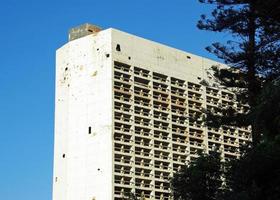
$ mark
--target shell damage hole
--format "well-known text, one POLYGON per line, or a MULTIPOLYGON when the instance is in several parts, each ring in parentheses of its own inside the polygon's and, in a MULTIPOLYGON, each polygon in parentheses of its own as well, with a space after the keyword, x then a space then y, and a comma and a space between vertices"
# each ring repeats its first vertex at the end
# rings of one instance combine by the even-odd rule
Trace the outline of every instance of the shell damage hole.
POLYGON ((117 44, 116 47, 116 51, 121 51, 121 49, 120 44, 117 44))

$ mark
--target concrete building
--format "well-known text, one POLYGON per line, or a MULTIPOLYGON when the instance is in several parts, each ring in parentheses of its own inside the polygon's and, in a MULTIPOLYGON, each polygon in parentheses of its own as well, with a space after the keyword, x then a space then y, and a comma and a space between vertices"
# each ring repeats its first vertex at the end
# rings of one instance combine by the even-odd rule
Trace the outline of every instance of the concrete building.
POLYGON ((232 105, 237 106, 242 113, 247 107, 237 105, 231 92, 217 87, 207 87, 200 84, 202 80, 213 82, 210 68, 215 64, 226 68, 223 64, 157 43, 111 28, 104 30, 92 25, 87 24, 70 30, 69 42, 56 51, 56 88, 55 111, 55 138, 53 200, 120 200, 131 192, 148 199, 164 200, 172 199, 168 179, 186 163, 197 157, 199 152, 203 151, 209 153, 215 150, 220 151, 222 159, 228 159, 239 156, 238 149, 239 145, 247 142, 250 138, 250 129, 240 128, 225 127, 218 129, 203 126, 201 109, 205 108, 215 112, 218 105, 227 106, 232 105))

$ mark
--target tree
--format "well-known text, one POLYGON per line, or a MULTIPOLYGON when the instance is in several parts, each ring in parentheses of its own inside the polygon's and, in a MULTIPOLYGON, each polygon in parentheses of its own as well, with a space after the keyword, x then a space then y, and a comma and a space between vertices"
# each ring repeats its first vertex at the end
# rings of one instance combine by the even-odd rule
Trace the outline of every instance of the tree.
POLYGON ((279 26, 280 20, 280 14, 279 16, 280 10, 279 1, 277 0, 265 0, 267 1, 260 0, 256 0, 256 6, 257 14, 261 19, 265 19, 265 21, 270 22, 268 23, 273 24, 278 23, 278 27, 279 26))
POLYGON ((266 85, 262 90, 257 100, 257 105, 253 110, 252 108, 251 117, 255 122, 255 123, 259 124, 261 129, 260 129, 264 136, 264 140, 266 140, 273 141, 276 137, 280 135, 280 79, 278 79, 266 85))
POLYGON ((231 189, 226 191, 227 200, 276 200, 280 199, 280 171, 279 167, 280 159, 280 137, 278 137, 274 140, 270 140, 259 144, 254 148, 250 149, 244 153, 239 160, 233 160, 228 163, 226 178, 228 186, 231 189))
POLYGON ((228 162, 222 163, 217 155, 204 155, 178 172, 171 181, 175 199, 188 200, 207 200, 211 199, 230 200, 280 200, 280 172, 279 168, 280 158, 280 66, 279 58, 280 52, 280 1, 276 0, 199 0, 203 3, 208 3, 216 6, 212 13, 212 18, 208 19, 204 14, 198 24, 200 29, 218 32, 226 32, 232 34, 232 39, 225 44, 215 43, 207 49, 225 61, 232 68, 220 69, 214 66, 214 75, 220 83, 236 92, 237 99, 241 104, 248 103, 250 107, 249 112, 239 113, 232 107, 226 109, 220 108, 221 115, 217 116, 208 112, 206 123, 220 126, 224 124, 236 126, 252 124, 254 146, 244 148, 239 159, 235 159, 228 162))
POLYGON ((218 199, 221 193, 222 183, 221 179, 222 175, 223 167, 220 157, 218 153, 216 153, 209 155, 203 154, 188 166, 184 166, 178 173, 177 172, 171 180, 171 187, 173 191, 175 200, 214 200, 218 199))
POLYGON ((279 166, 280 160, 280 137, 278 136, 273 140, 267 140, 260 143, 253 148, 246 148, 242 153, 240 159, 235 159, 225 162, 220 161, 218 154, 210 155, 203 155, 188 166, 183 167, 178 173, 176 173, 171 181, 171 185, 174 193, 175 200, 280 200, 280 170, 279 166))
POLYGON ((228 88, 235 88, 238 101, 249 105, 250 111, 242 114, 232 107, 221 110, 222 116, 217 116, 216 121, 214 115, 207 113, 210 122, 224 124, 243 126, 252 125, 252 135, 254 146, 261 141, 261 127, 251 117, 251 111, 257 107, 257 98, 260 94, 261 89, 267 84, 280 75, 280 27, 278 19, 280 1, 270 0, 266 2, 259 0, 199 0, 200 2, 210 4, 215 6, 211 14, 211 18, 202 15, 198 23, 198 28, 205 30, 216 32, 223 32, 231 34, 232 38, 224 44, 217 42, 206 48, 209 52, 213 53, 219 58, 225 61, 231 68, 227 69, 220 69, 216 67, 214 70, 214 74, 218 79, 220 83, 228 88), (266 15, 272 10, 271 15, 266 15))

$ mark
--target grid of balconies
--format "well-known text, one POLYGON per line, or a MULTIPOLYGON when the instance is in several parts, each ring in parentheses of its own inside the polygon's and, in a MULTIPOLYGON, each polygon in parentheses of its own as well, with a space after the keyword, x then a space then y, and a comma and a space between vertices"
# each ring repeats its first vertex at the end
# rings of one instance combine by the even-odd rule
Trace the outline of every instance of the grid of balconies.
MULTIPOLYGON (((208 141, 208 152, 217 151, 222 154, 222 158, 226 160, 239 157, 240 153, 239 152, 239 146, 244 145, 251 140, 251 135, 250 128, 246 127, 240 128, 234 127, 224 126, 218 129, 216 128, 207 127, 208 141)), ((215 88, 206 87, 206 108, 210 111, 219 115, 219 111, 218 107, 226 108, 233 107, 237 108, 238 111, 243 113, 248 111, 248 106, 244 105, 239 105, 236 101, 235 96, 232 92, 225 90, 219 90, 215 88)))
POLYGON ((169 184, 169 178, 184 165, 194 158, 198 156, 200 152, 220 151, 224 159, 228 159, 238 156, 238 147, 240 143, 246 143, 250 138, 250 131, 243 129, 235 129, 227 127, 218 130, 214 128, 206 128, 203 125, 203 115, 202 108, 205 107, 214 111, 220 103, 224 106, 232 105, 234 96, 230 93, 225 91, 220 91, 214 88, 208 88, 196 83, 191 82, 144 69, 140 67, 131 66, 123 63, 114 62, 114 77, 113 81, 114 87, 114 199, 120 199, 133 193, 146 199, 168 200, 172 199, 169 184))

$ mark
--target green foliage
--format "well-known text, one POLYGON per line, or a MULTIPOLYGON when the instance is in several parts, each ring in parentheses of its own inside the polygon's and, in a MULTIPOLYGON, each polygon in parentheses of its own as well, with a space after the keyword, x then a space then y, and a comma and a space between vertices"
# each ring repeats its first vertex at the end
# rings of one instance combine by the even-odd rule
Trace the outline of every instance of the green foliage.
MULTIPOLYGON (((260 123, 255 118, 264 106, 260 106, 258 99, 260 95, 263 95, 262 89, 272 81, 280 76, 280 1, 272 0, 263 1, 261 0, 199 0, 200 2, 210 4, 214 6, 211 16, 202 15, 197 26, 202 30, 217 32, 223 32, 230 35, 232 38, 224 43, 216 42, 205 49, 214 54, 232 68, 226 69, 220 69, 215 66, 213 68, 214 72, 214 76, 219 83, 227 88, 231 88, 236 94, 238 103, 248 104, 250 109, 244 113, 240 113, 235 107, 222 108, 218 108, 218 115, 212 113, 208 111, 206 121, 208 125, 215 126, 225 125, 242 126, 252 125, 252 132, 254 145, 258 143, 262 140, 260 132, 268 128, 268 124, 263 128, 264 123, 269 121, 269 116, 262 114, 268 118, 260 123)), ((271 103, 265 103, 266 106, 271 106, 271 103)))
POLYGON ((180 200, 214 200, 218 199, 222 185, 221 176, 222 178, 222 165, 221 160, 219 154, 215 153, 211 155, 207 155, 203 154, 188 166, 184 166, 178 173, 174 175, 173 179, 171 181, 171 187, 174 193, 174 198, 180 200))
POLYGON ((232 106, 226 109, 217 107, 218 115, 206 111, 207 117, 207 124, 213 126, 219 126, 224 124, 236 126, 252 124, 253 130, 254 145, 241 148, 241 155, 239 159, 235 159, 224 163, 220 161, 219 154, 203 155, 188 166, 186 166, 175 175, 171 182, 175 200, 280 200, 280 81, 280 13, 280 0, 200 0, 200 2, 215 5, 211 19, 203 15, 197 25, 200 29, 218 32, 226 32, 232 34, 232 39, 225 44, 215 43, 207 49, 229 64, 233 68, 223 69, 213 68, 215 76, 222 86, 234 88, 239 102, 249 104, 250 108, 246 113, 238 113, 232 106))
POLYGON ((260 125, 261 131, 265 137, 264 139, 273 139, 278 135, 280 135, 280 81, 275 81, 273 82, 268 84, 263 88, 261 93, 259 97, 258 98, 257 105, 252 111, 252 113, 250 117, 252 118, 253 123, 256 123, 260 125))
POLYGON ((279 200, 280 198, 280 169, 279 165, 280 161, 280 138, 278 137, 273 141, 269 141, 263 142, 257 146, 248 150, 239 160, 233 160, 227 164, 228 167, 226 177, 227 183, 230 190, 227 191, 227 199, 230 200, 279 200))
POLYGON ((218 154, 207 155, 203 155, 189 165, 184 167, 177 173, 176 173, 171 181, 172 189, 174 193, 175 200, 280 200, 280 169, 279 165, 280 161, 280 137, 276 137, 275 140, 268 140, 263 142, 252 148, 248 146, 239 159, 234 159, 225 163, 220 161, 218 154))

